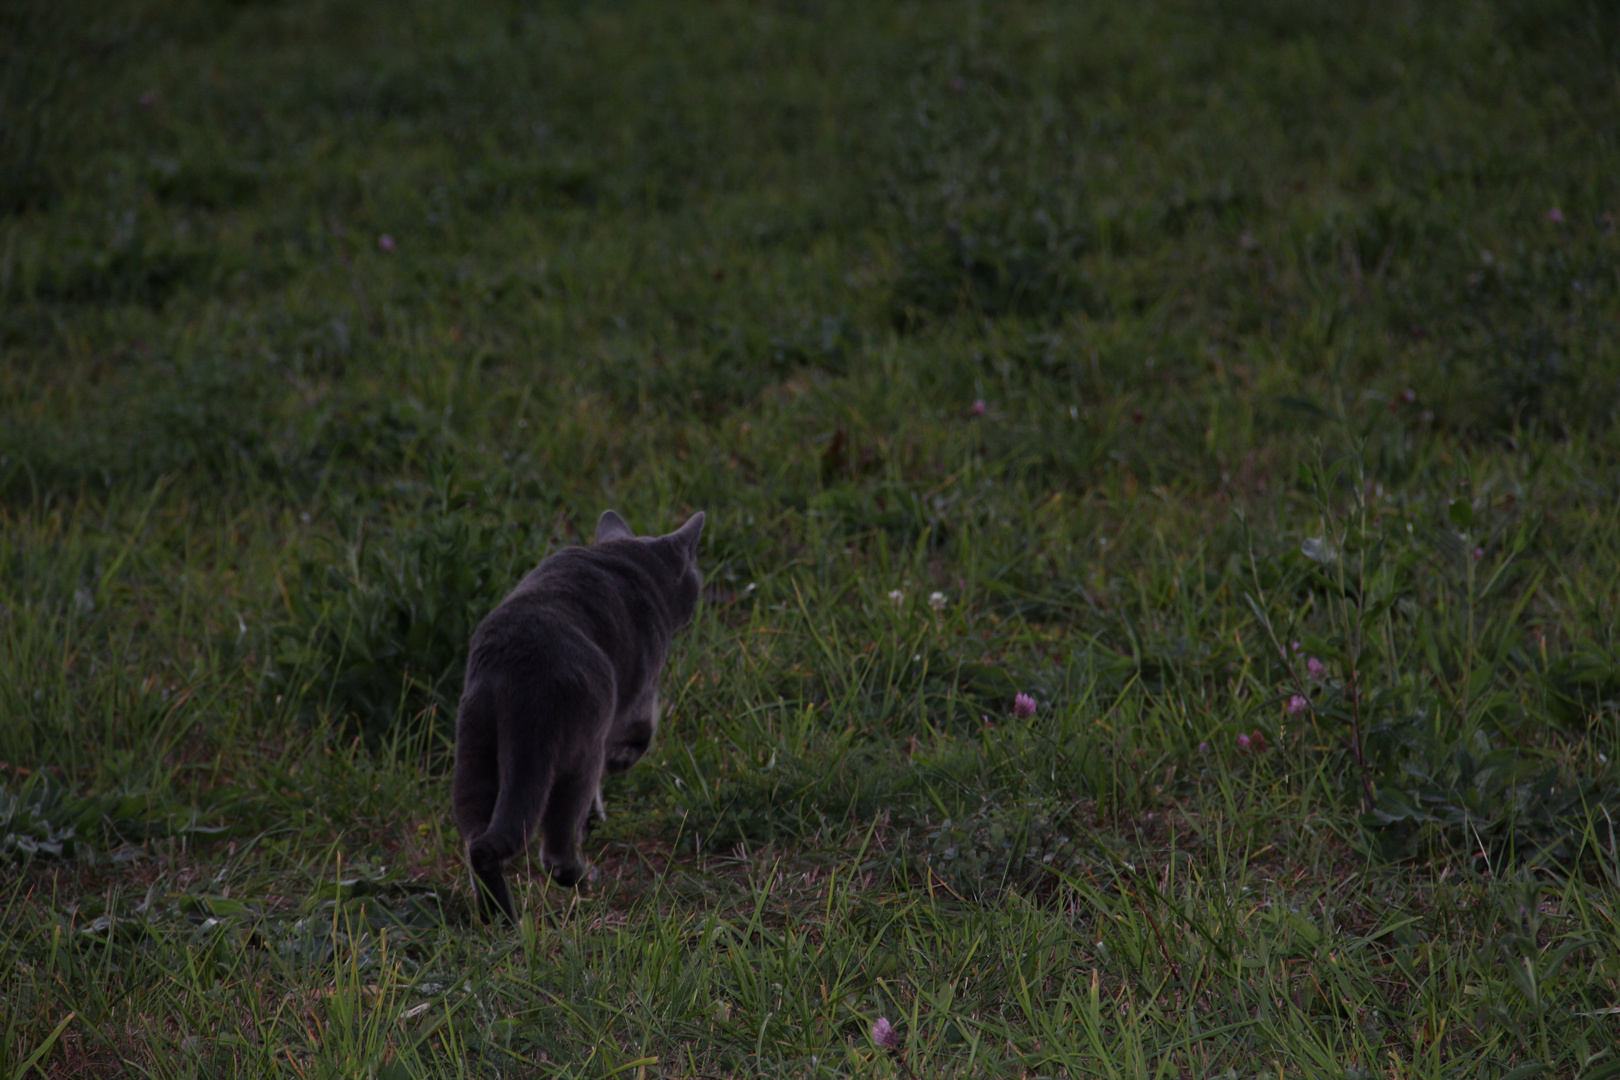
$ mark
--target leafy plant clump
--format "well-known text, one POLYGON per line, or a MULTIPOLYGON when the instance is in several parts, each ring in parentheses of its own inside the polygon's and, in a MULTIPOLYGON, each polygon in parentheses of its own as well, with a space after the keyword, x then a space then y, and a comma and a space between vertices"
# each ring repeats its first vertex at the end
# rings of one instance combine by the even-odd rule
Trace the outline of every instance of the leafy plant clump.
POLYGON ((14 790, 0 789, 0 861, 24 863, 75 860, 92 864, 99 860, 127 861, 139 855, 138 846, 157 840, 204 842, 238 834, 247 823, 239 812, 247 802, 222 792, 196 801, 180 800, 167 791, 129 791, 77 795, 54 780, 35 774, 14 790))
POLYGON ((307 723, 327 718, 374 742, 420 722, 442 735, 451 730, 472 631, 535 561, 523 531, 449 514, 422 524, 390 528, 358 526, 341 562, 323 563, 307 558, 300 564, 287 593, 287 619, 275 627, 274 686, 301 701, 307 723))

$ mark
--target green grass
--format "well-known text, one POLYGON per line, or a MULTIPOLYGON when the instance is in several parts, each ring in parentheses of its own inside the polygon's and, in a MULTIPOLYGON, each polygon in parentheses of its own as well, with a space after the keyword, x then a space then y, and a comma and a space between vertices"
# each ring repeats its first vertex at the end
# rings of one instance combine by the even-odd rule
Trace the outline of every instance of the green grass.
POLYGON ((575 4, 22 0, 0 17, 0 1076, 1584 1077, 1620 1076, 1620 427, 1620 16, 1585 0, 1405 2, 575 4), (448 735, 467 633, 519 574, 614 506, 646 532, 705 509, 706 601, 665 672, 666 724, 648 761, 611 785, 588 888, 564 892, 523 867, 517 933, 477 926, 447 810, 448 735), (898 1052, 872 1042, 880 1015, 902 1035, 898 1052))

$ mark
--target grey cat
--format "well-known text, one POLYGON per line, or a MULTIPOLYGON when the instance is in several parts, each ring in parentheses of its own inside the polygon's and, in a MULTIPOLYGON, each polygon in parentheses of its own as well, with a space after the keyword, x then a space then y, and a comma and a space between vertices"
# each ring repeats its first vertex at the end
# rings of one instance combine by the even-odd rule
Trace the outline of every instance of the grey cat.
POLYGON ((560 885, 576 885, 586 868, 579 848, 592 811, 601 814, 601 774, 623 772, 644 755, 655 733, 658 719, 657 684, 673 633, 692 620, 702 584, 695 557, 705 515, 697 512, 677 532, 638 539, 619 515, 610 509, 600 517, 593 547, 568 547, 546 558, 475 628, 457 720, 452 813, 465 842, 482 918, 517 918, 505 877, 506 862, 524 850, 537 825, 542 837, 541 865, 560 885))

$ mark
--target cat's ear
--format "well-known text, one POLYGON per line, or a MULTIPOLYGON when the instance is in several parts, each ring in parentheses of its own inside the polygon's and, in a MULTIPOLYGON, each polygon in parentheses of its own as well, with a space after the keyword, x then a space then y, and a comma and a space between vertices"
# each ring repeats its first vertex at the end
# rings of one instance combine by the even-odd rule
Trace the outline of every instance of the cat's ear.
POLYGON ((601 515, 595 533, 595 542, 599 544, 610 540, 627 539, 634 539, 634 534, 623 518, 610 508, 601 515))
POLYGON ((683 526, 671 535, 690 558, 695 560, 699 541, 705 521, 705 514, 700 511, 691 516, 683 526))

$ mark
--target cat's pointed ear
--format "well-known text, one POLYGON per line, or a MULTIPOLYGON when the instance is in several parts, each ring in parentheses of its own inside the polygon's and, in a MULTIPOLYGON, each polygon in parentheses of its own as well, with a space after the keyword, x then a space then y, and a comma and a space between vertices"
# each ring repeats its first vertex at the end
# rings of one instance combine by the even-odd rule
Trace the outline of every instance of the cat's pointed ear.
POLYGON ((613 510, 609 509, 601 515, 595 533, 595 542, 599 544, 610 540, 627 539, 634 539, 634 533, 622 517, 613 510))
POLYGON ((683 526, 671 535, 691 558, 695 559, 699 541, 705 521, 705 514, 701 510, 691 516, 683 526))

